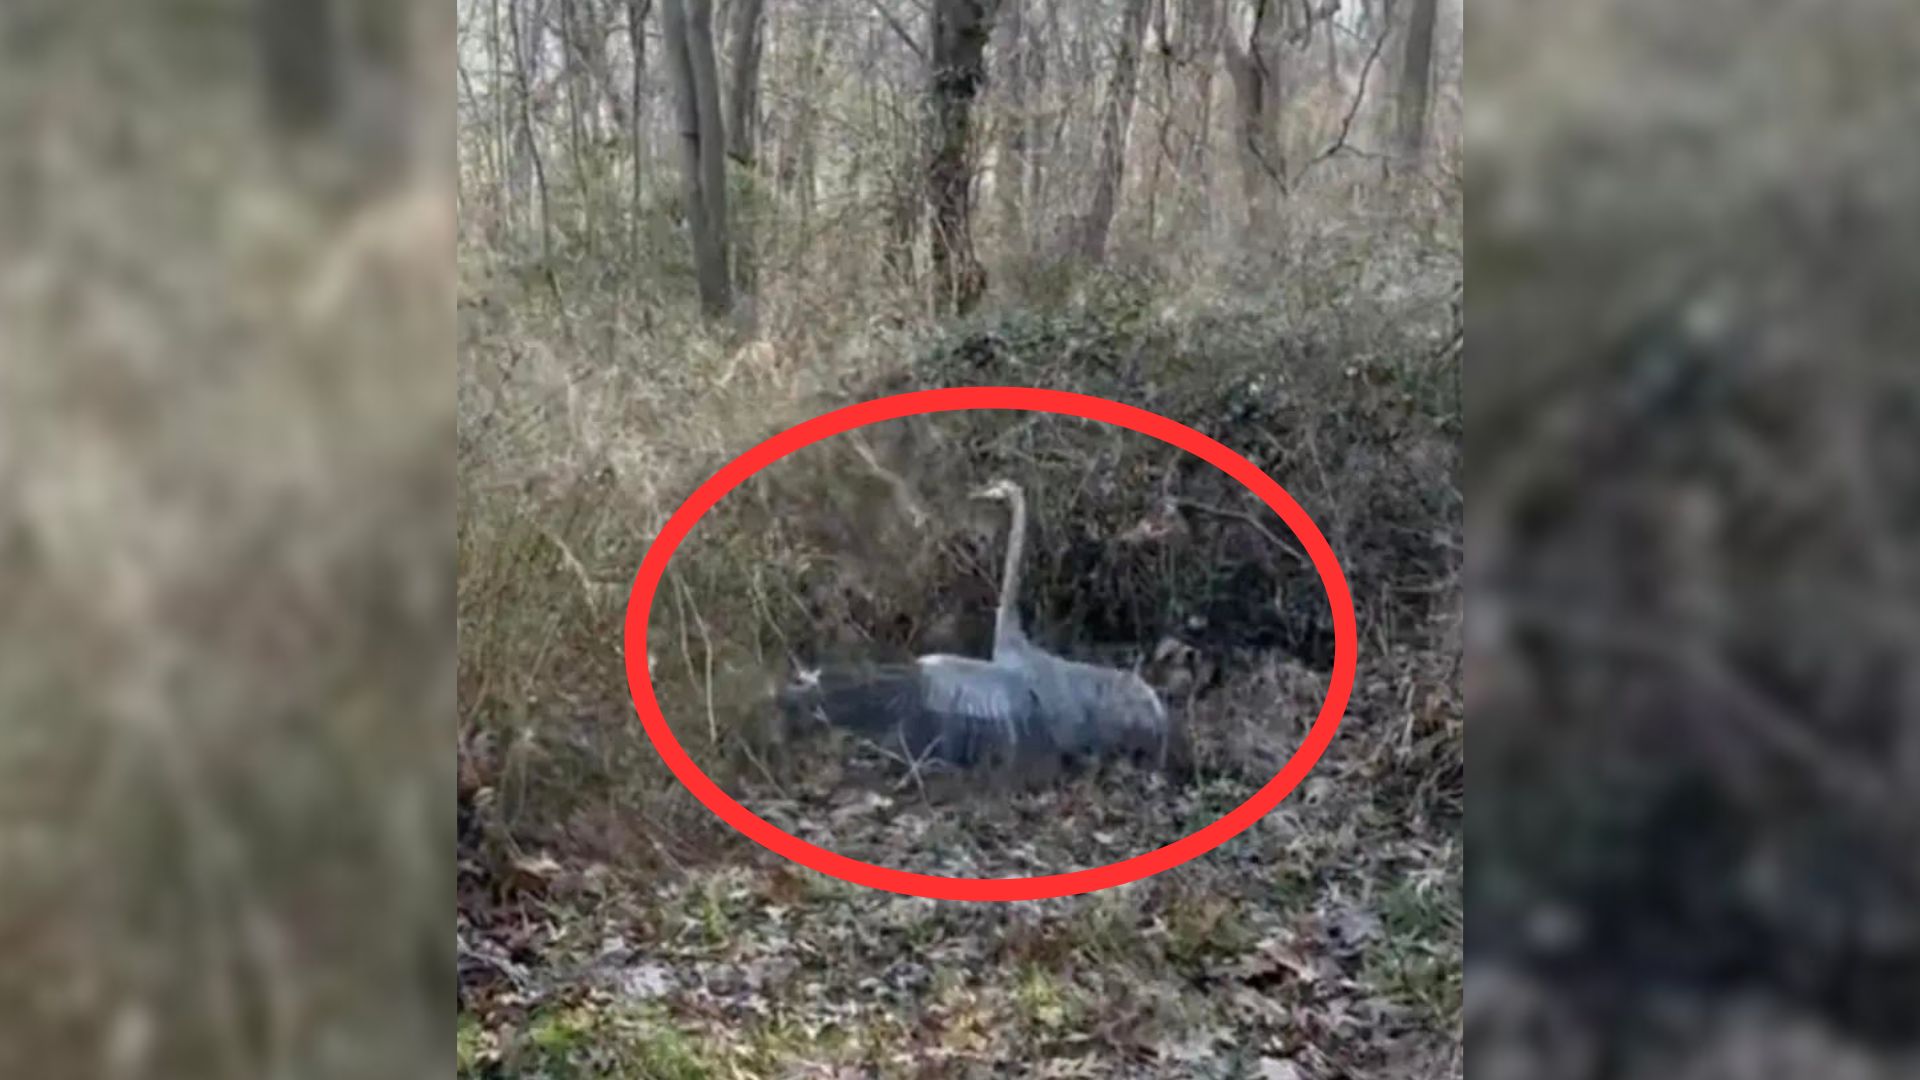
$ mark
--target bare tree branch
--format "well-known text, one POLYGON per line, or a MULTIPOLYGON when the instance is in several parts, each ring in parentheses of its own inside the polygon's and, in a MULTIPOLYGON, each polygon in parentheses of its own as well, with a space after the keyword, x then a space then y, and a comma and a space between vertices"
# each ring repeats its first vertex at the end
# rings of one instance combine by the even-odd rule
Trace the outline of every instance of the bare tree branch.
POLYGON ((888 26, 924 64, 927 55, 911 35, 883 5, 880 0, 870 0, 872 9, 878 13, 888 26))
POLYGON ((1391 33, 1391 25, 1382 28, 1375 40, 1361 70, 1356 91, 1343 118, 1336 138, 1314 158, 1305 164, 1293 178, 1294 183, 1303 178, 1312 168, 1344 151, 1365 157, 1380 156, 1351 146, 1349 140, 1355 120, 1365 100, 1371 73, 1391 33))

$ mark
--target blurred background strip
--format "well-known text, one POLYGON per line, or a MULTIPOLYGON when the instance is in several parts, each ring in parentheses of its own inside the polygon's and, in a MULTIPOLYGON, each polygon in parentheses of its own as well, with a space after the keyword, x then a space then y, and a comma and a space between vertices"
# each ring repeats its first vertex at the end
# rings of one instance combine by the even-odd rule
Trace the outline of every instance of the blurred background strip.
POLYGON ((1470 453, 1468 700, 1471 712, 1467 964, 1468 1059, 1474 1076, 1908 1077, 1920 1069, 1920 534, 1920 325, 1912 299, 1920 279, 1920 10, 1879 0, 1671 5, 1624 0, 1550 8, 1491 0, 1476 9, 1469 65, 1470 453))
POLYGON ((0 1074, 11 1076, 350 1076, 446 1069, 453 951, 444 920, 451 892, 453 375, 452 10, 442 5, 360 0, 165 0, 155 3, 20 0, 0 8, 0 997, 0 1074))

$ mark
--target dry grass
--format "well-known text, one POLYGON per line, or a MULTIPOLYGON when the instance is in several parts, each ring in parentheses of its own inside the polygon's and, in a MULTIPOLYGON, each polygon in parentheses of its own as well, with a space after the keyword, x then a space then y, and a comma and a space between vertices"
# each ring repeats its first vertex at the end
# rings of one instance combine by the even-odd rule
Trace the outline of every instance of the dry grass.
POLYGON ((443 943, 450 648, 448 325, 451 198, 431 181, 350 208, 313 196, 263 144, 231 48, 161 19, 10 8, 0 106, 8 190, 0 221, 0 716, 0 948, 0 1072, 49 1076, 345 1074, 419 1057, 440 1023, 433 999, 452 957, 443 943))
POLYGON ((1920 877, 1914 857, 1920 734, 1907 673, 1915 647, 1916 484, 1910 447, 1920 387, 1912 371, 1915 206, 1920 160, 1905 137, 1917 96, 1909 53, 1920 23, 1907 5, 1783 3, 1766 16, 1623 2, 1585 6, 1572 23, 1503 4, 1489 28, 1483 150, 1474 167, 1476 370, 1473 464, 1475 807, 1469 826, 1473 1058, 1501 1077, 1608 1072, 1622 1076, 1913 1075, 1920 1049, 1911 1020, 1920 1008, 1920 877))

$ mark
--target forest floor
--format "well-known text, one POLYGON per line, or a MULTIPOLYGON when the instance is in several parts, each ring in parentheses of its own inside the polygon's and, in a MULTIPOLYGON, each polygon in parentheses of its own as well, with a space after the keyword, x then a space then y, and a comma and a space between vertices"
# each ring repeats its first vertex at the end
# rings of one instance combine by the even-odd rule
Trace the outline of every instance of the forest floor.
MULTIPOLYGON (((1075 898, 1009 904, 941 902, 889 894, 833 880, 742 843, 729 859, 664 874, 648 888, 598 863, 530 856, 488 889, 464 865, 461 928, 467 998, 459 1026, 462 1076, 1361 1076, 1461 1076, 1461 861, 1457 809, 1435 764, 1459 737, 1459 704, 1449 665, 1409 656, 1369 661, 1341 732, 1304 786, 1251 829, 1193 862, 1141 882, 1075 898)), ((753 803, 757 811, 806 838, 877 863, 959 875, 1011 860, 1036 873, 1121 859, 1204 825, 1251 795, 1267 777, 1205 771, 1186 787, 1117 767, 1050 790, 994 800, 822 777, 753 803)), ((1224 711, 1264 698, 1306 726, 1325 687, 1324 675, 1275 665, 1220 693, 1224 711)))

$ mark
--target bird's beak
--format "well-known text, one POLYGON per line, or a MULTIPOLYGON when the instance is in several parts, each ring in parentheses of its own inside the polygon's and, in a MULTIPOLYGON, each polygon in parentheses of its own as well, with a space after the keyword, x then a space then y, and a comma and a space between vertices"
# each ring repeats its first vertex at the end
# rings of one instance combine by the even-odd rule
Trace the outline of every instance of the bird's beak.
POLYGON ((991 488, 983 486, 969 491, 969 498, 976 499, 989 499, 994 497, 991 488))

